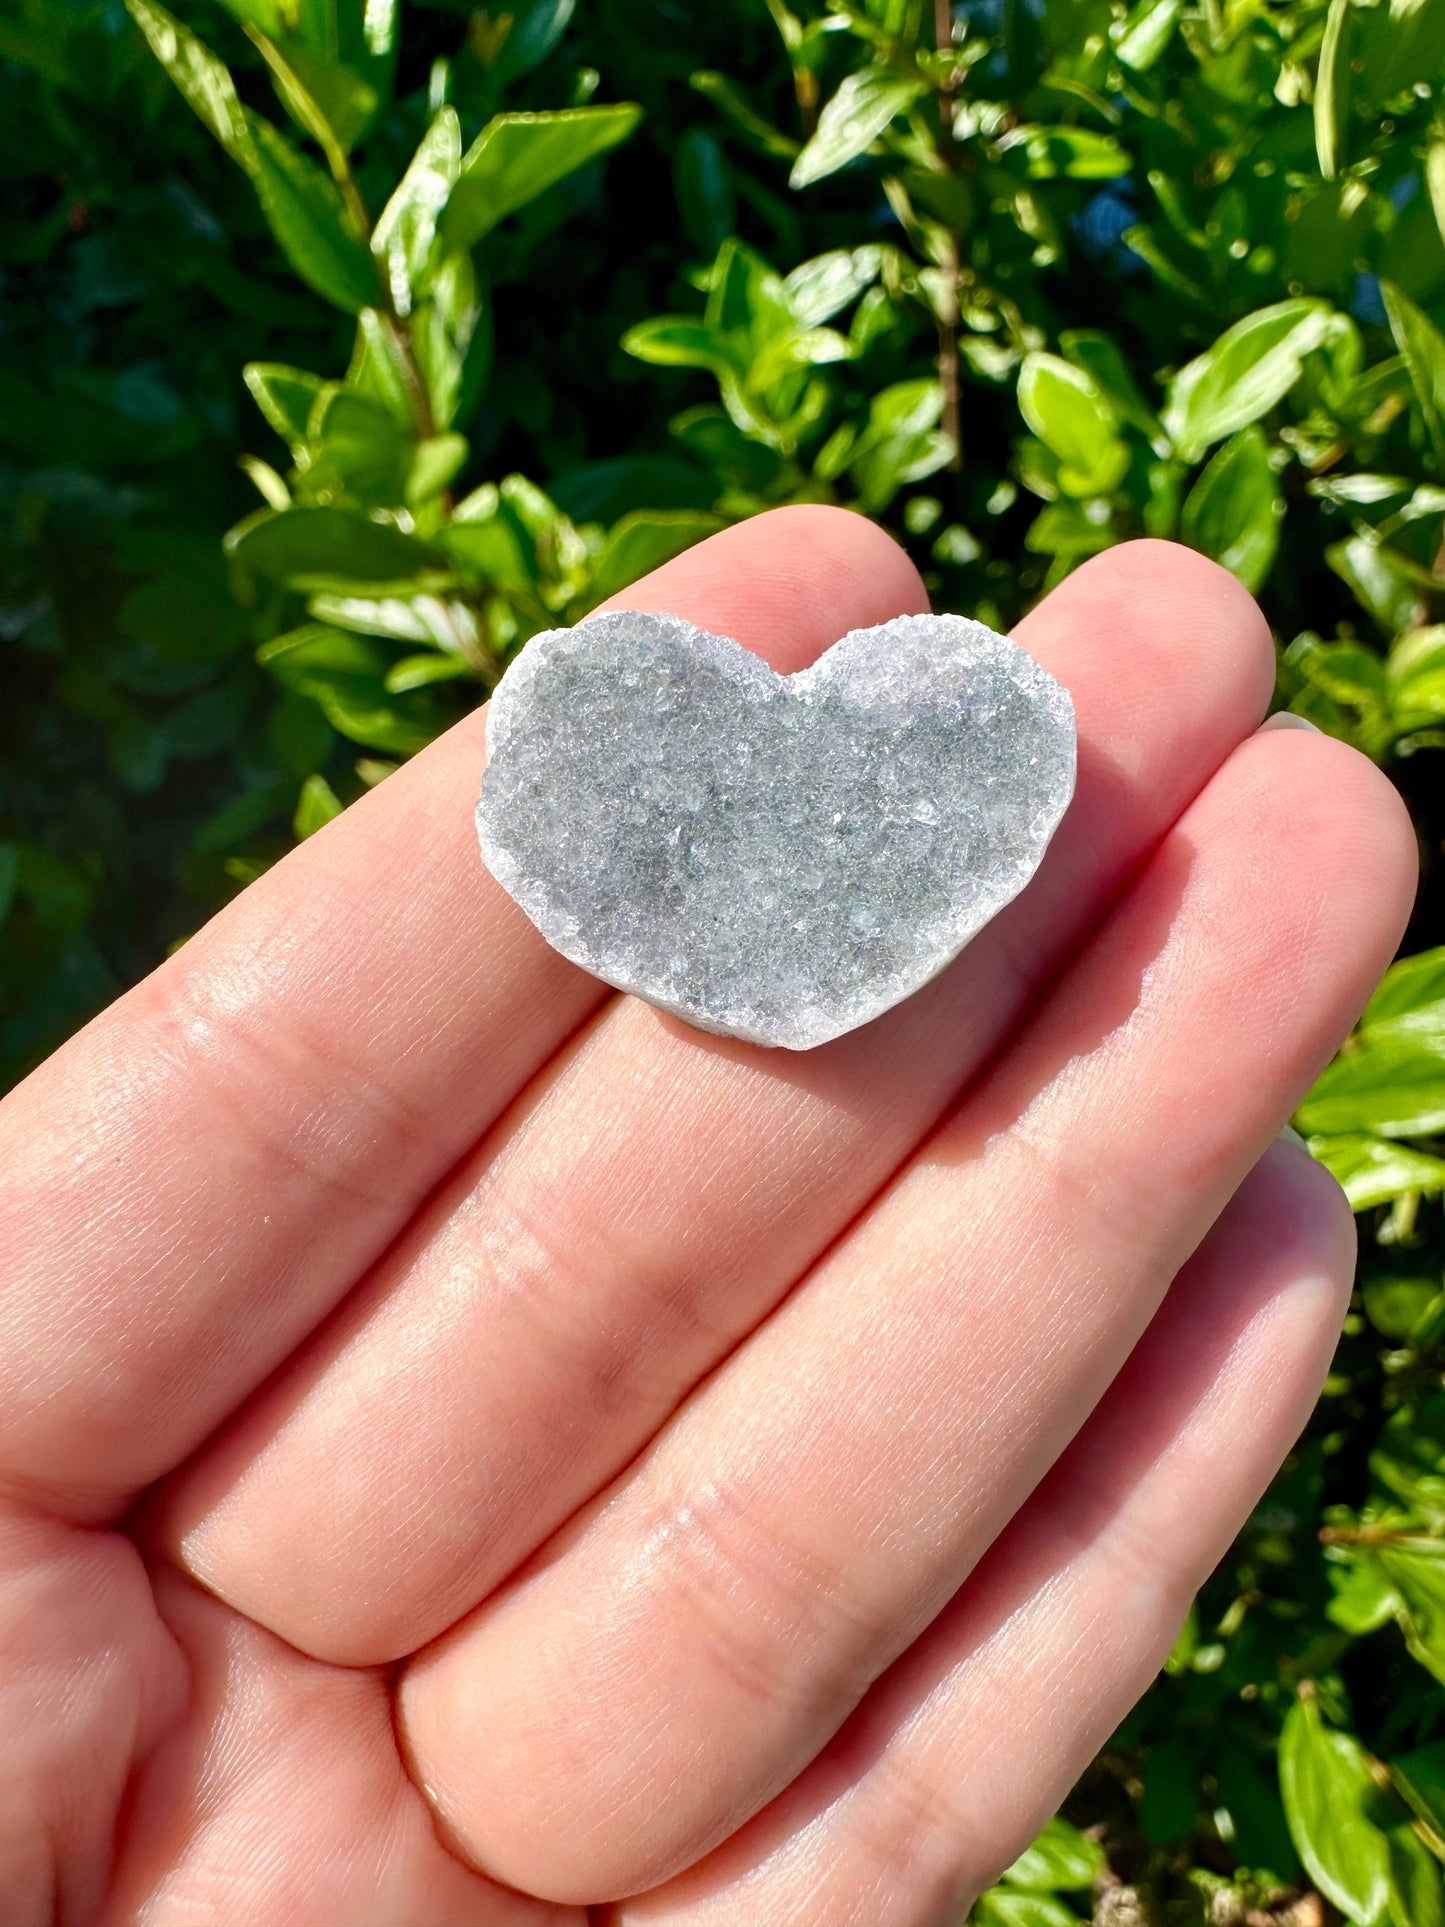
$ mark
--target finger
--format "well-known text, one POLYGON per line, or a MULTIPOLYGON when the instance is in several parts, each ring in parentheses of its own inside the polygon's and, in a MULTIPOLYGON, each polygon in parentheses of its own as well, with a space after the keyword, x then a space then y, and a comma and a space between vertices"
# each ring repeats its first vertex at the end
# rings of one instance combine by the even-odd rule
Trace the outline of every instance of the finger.
POLYGON ((1266 1154, 1185 1269, 1097 1412, 958 1596, 870 1694, 810 1770, 731 1841, 677 1881, 606 1916, 613 1927, 954 1927, 974 1897, 1030 1842, 1163 1663, 1193 1597, 1238 1531, 1302 1427, 1327 1369, 1348 1298, 1356 1251, 1352 1223, 1339 1187, 1301 1151, 1284 1143, 1266 1154))
POLYGON ((182 1714, 188 1697, 185 1662, 159 1615, 137 1548, 116 1534, 82 1531, 22 1508, 0 1507, 0 1861, 0 1918, 7 1927, 53 1927, 56 1922, 97 1922, 111 1869, 114 1846, 138 1765, 182 1714))
MULTIPOLYGON (((180 1457, 293 1348, 403 1226, 419 1203, 602 997, 603 987, 555 954, 480 865, 471 814, 484 754, 480 714, 462 723, 286 859, 41 1069, 0 1110, 0 1480, 92 1516, 106 1513, 180 1457)), ((797 667, 845 629, 923 606, 917 574, 891 540, 857 516, 821 509, 784 510, 723 533, 659 571, 647 590, 703 624, 737 634, 785 668, 797 667)))
POLYGON ((214 1927, 269 1922, 296 1927, 585 1927, 577 1912, 507 1892, 459 1864, 438 1841, 424 1802, 401 1768, 391 1723, 384 1679, 375 1673, 346 1672, 306 1660, 171 1573, 161 1573, 157 1601, 189 1668, 190 1692, 184 1715, 137 1770, 128 1792, 105 1906, 86 1915, 101 1927, 214 1927))
POLYGON ((638 1891, 691 1863, 771 1799, 821 1748, 873 1680, 933 1617, 1077 1428, 1135 1342, 1164 1288, 1298 1101, 1378 978, 1402 928, 1413 888, 1414 848, 1397 794, 1363 758, 1324 737, 1266 732, 1239 750, 1184 818, 1028 1033, 955 1120, 908 1166, 847 1241, 702 1390, 606 1501, 569 1527, 531 1570, 413 1666, 400 1701, 417 1767, 465 1852, 503 1877, 559 1898, 638 1891))
POLYGON ((1188 550, 1139 543, 1083 568, 1024 625, 1023 640, 1074 695, 1081 741, 1079 793, 1037 880, 937 984, 880 1021, 805 1058, 708 1040, 628 999, 614 1004, 467 1163, 357 1296, 180 1481, 165 1503, 163 1539, 206 1584, 304 1649, 336 1660, 383 1662, 414 1649, 465 1611, 638 1450, 681 1395, 765 1313, 903 1160, 1184 805, 1260 716, 1272 684, 1273 652, 1260 614, 1233 578, 1188 550), (317 1479, 315 1467, 345 1464, 345 1480, 317 1479))

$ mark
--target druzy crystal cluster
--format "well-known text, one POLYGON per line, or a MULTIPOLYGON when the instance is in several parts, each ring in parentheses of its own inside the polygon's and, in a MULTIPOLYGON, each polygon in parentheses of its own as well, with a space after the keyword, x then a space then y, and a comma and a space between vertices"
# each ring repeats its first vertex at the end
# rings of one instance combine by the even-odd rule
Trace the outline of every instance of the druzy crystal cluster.
POLYGON ((737 644, 670 615, 611 613, 531 639, 492 698, 477 820, 484 862, 553 946, 590 972, 702 1028, 776 1046, 809 1049, 872 1019, 934 977, 1031 878, 1074 790, 1076 733, 1070 696, 1020 648, 978 622, 954 616, 907 616, 844 637, 808 669, 784 678, 737 644))

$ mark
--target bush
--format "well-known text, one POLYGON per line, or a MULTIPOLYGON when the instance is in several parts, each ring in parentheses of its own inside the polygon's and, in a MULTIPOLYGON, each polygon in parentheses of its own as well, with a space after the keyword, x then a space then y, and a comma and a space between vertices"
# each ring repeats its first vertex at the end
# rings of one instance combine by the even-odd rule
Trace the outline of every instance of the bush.
POLYGON ((281 0, 157 1, 23 0, 0 27, 6 327, 0 350, 0 482, 7 504, 1 620, 11 681, 0 802, 0 1064, 12 1079, 243 883, 471 706, 530 633, 566 621, 721 523, 782 501, 844 501, 885 520, 918 560, 937 602, 1004 626, 1083 558, 1138 533, 1176 537, 1215 557, 1260 595, 1280 642, 1280 699, 1390 767, 1414 809, 1427 873, 1408 949, 1297 1120, 1362 1215, 1362 1276, 1334 1372, 1307 1436, 1196 1606, 1166 1671, 1033 1851, 976 1908, 979 1922, 1051 1927, 1123 1881, 1147 1920, 1320 1919, 1312 1889, 1363 1927, 1445 1924, 1445 1243, 1445 961, 1439 884, 1445 727, 1445 475, 1445 0, 939 0, 725 0, 701 10, 657 0, 522 0, 509 12, 281 0))

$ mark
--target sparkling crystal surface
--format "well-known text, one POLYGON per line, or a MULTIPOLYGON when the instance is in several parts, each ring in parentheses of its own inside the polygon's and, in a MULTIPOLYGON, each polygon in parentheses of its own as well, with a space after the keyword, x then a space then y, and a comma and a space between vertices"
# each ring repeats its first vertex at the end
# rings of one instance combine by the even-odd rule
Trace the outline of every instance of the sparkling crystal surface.
POLYGON ((808 669, 784 678, 737 644, 670 615, 612 613, 532 638, 500 683, 488 714, 489 755, 476 816, 484 862, 554 947, 586 969, 703 1029, 794 1049, 814 1047, 875 1017, 934 977, 1031 878, 1074 792, 1076 728, 1069 694, 1013 642, 961 616, 908 616, 845 636, 808 669))

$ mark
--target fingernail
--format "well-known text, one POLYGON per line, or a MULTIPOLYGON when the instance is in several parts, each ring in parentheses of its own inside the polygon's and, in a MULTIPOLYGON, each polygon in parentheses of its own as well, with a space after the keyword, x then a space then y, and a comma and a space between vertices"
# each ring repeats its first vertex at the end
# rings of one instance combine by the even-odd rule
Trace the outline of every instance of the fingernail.
POLYGON ((1259 733, 1271 730, 1294 729, 1304 730, 1316 733, 1323 733, 1318 726, 1305 717, 1290 710, 1281 710, 1268 718, 1260 727, 1259 733))

